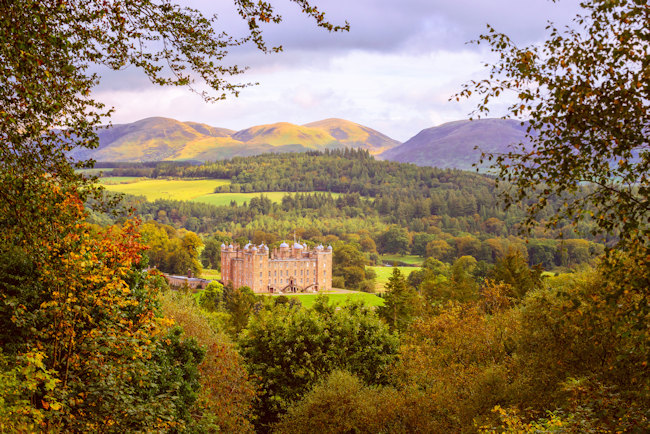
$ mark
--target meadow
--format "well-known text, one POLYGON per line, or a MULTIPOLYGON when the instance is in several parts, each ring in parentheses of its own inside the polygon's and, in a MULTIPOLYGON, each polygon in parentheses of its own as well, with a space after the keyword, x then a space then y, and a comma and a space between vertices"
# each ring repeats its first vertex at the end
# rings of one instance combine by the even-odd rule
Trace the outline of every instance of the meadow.
POLYGON ((204 268, 201 274, 201 278, 209 280, 220 280, 221 278, 221 273, 219 270, 213 269, 204 268))
MULTIPOLYGON (((228 206, 234 200, 239 206, 255 197, 263 195, 275 203, 280 203, 282 199, 289 192, 243 193, 213 193, 218 186, 231 184, 229 180, 204 179, 153 179, 133 177, 102 177, 99 182, 109 191, 139 196, 145 196, 149 202, 158 199, 183 200, 219 206, 228 206)), ((332 193, 332 197, 338 197, 339 193, 332 193)))
MULTIPOLYGON (((343 293, 325 293, 328 297, 330 304, 343 304, 349 301, 361 301, 366 305, 372 307, 380 306, 384 304, 384 299, 374 294, 359 292, 354 292, 350 291, 343 293)), ((304 307, 312 307, 319 294, 312 294, 282 294, 288 297, 299 299, 304 307)), ((277 297, 280 295, 273 295, 273 297, 277 297)))
POLYGON ((420 266, 424 263, 424 259, 420 256, 414 255, 405 255, 389 254, 380 255, 380 258, 383 263, 387 263, 391 265, 394 263, 408 264, 410 266, 420 266))
MULTIPOLYGON (((388 282, 389 277, 392 275, 393 267, 375 266, 368 267, 366 268, 372 269, 376 273, 375 290, 381 293, 384 289, 384 285, 388 282)), ((406 278, 410 273, 419 269, 418 267, 408 267, 400 266, 402 267, 397 267, 406 278)))
POLYGON ((119 177, 123 183, 114 184, 112 183, 117 177, 109 177, 109 178, 102 178, 100 181, 108 191, 118 192, 133 195, 138 195, 145 196, 150 202, 159 199, 184 200, 192 200, 199 197, 211 194, 217 187, 229 184, 230 180, 200 179, 181 180, 179 179, 155 179, 133 178, 134 182, 125 177, 119 177), (104 183, 104 179, 108 181, 110 183, 104 183))

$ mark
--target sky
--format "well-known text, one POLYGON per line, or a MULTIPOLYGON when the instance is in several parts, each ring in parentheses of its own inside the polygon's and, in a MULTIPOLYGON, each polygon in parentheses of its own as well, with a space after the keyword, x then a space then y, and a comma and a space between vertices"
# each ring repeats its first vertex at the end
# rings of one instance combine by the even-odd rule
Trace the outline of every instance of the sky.
MULTIPOLYGON (((141 72, 131 67, 121 71, 97 70, 102 78, 94 96, 115 109, 112 118, 114 124, 131 122, 147 117, 160 116, 238 130, 257 125, 279 122, 302 124, 333 117, 346 119, 375 129, 399 141, 405 141, 423 129, 451 121, 468 118, 476 103, 471 101, 448 101, 469 80, 486 78, 488 70, 483 65, 495 59, 485 46, 468 43, 487 31, 487 24, 508 35, 518 45, 538 44, 545 39, 548 20, 560 26, 568 24, 579 11, 578 0, 370 0, 322 0, 314 2, 334 24, 349 22, 350 32, 331 33, 319 28, 290 1, 274 1, 283 17, 282 23, 266 25, 263 30, 269 45, 282 44, 284 51, 277 54, 265 54, 251 46, 238 48, 225 59, 226 64, 247 65, 250 70, 230 81, 260 83, 242 90, 239 96, 209 104, 185 88, 161 87, 151 84, 141 72)), ((218 14, 216 28, 242 37, 246 29, 230 0, 189 0, 184 2, 208 14, 218 14)), ((508 98, 493 105, 491 115, 496 117, 504 115, 508 98)))

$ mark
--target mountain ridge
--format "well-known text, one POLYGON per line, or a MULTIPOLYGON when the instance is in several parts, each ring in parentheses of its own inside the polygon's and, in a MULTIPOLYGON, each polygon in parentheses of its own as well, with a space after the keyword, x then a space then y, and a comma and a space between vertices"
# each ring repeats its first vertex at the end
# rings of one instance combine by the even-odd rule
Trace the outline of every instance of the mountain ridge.
POLYGON ((527 124, 517 120, 507 119, 486 118, 475 120, 459 120, 424 129, 405 142, 382 153, 378 157, 382 159, 401 162, 412 163, 422 166, 432 166, 442 168, 451 168, 467 170, 473 170, 479 163, 481 153, 503 153, 508 152, 510 146, 519 143, 526 143, 526 134, 527 124))
POLYGON ((298 125, 286 122, 253 126, 239 131, 191 121, 183 122, 174 119, 162 117, 150 117, 126 124, 118 124, 99 129, 98 133, 100 145, 95 149, 77 149, 71 152, 70 156, 75 159, 93 159, 99 161, 115 161, 132 162, 178 160, 192 160, 203 161, 253 155, 268 152, 299 152, 349 147, 366 149, 374 156, 401 143, 377 131, 359 124, 341 119, 331 118, 303 125, 298 125))

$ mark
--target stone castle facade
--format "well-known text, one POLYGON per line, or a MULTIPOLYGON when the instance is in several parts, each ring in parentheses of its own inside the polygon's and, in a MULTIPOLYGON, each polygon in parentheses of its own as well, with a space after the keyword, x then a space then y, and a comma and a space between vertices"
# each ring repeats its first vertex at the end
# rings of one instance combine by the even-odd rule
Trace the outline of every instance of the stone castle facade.
POLYGON ((221 244, 221 270, 223 283, 232 282, 235 288, 248 285, 255 293, 266 292, 313 292, 332 289, 332 246, 324 247, 320 245, 313 249, 309 249, 306 245, 294 242, 293 246, 283 243, 279 247, 270 252, 268 246, 263 244, 256 246, 250 243, 243 247, 221 244))

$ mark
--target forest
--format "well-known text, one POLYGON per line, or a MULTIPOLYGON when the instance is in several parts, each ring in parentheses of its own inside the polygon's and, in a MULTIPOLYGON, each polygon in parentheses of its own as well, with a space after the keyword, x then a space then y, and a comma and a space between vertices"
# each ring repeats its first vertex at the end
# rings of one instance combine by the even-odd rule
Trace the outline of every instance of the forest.
MULTIPOLYGON (((574 270, 583 265, 587 266, 603 253, 606 243, 616 239, 592 235, 594 224, 589 221, 574 225, 567 219, 553 229, 544 228, 544 220, 527 236, 522 236, 520 224, 524 214, 522 208, 504 209, 498 198, 494 180, 488 176, 455 170, 445 170, 376 160, 365 151, 348 149, 304 154, 273 154, 239 158, 202 165, 162 164, 113 168, 112 176, 155 176, 162 177, 233 176, 231 184, 219 187, 218 192, 260 191, 260 195, 241 205, 220 206, 162 199, 149 202, 142 198, 124 197, 124 207, 145 221, 152 221, 201 234, 206 243, 227 242, 278 244, 294 234, 311 243, 352 244, 365 254, 367 264, 379 264, 381 253, 410 254, 450 263, 464 256, 470 256, 486 266, 493 264, 511 250, 519 250, 529 265, 555 272, 574 270), (286 191, 281 203, 275 203, 264 196, 267 191, 286 191), (340 193, 336 198, 329 193, 340 193)), ((105 214, 96 214, 95 221, 105 223, 115 221, 105 214)), ((160 262, 155 262, 164 272, 183 272, 180 268, 170 269, 160 262)), ((218 258, 205 261, 218 268, 218 258)), ((553 207, 546 212, 552 215, 553 207)))
MULTIPOLYGON (((99 2, 21 0, 2 4, 0 20, 0 210, 0 432, 268 432, 285 433, 360 432, 565 433, 644 432, 650 431, 650 299, 650 227, 648 127, 650 123, 648 4, 629 0, 582 2, 585 15, 563 30, 552 28, 545 43, 521 48, 490 27, 478 40, 498 54, 487 79, 468 83, 457 97, 479 94, 479 114, 505 89, 518 96, 509 110, 513 116, 526 115, 535 129, 534 150, 514 149, 509 155, 491 156, 497 170, 495 177, 376 161, 359 151, 264 156, 199 165, 160 165, 115 168, 121 170, 151 170, 148 176, 232 178, 229 188, 262 193, 245 204, 221 207, 178 201, 155 201, 109 196, 82 169, 93 165, 66 158, 72 147, 97 147, 96 130, 111 112, 92 93, 99 80, 91 66, 99 64, 118 70, 132 64, 159 85, 192 86, 197 78, 213 90, 202 97, 216 101, 243 88, 226 79, 243 71, 223 64, 227 51, 245 43, 270 54, 281 49, 267 46, 259 23, 281 21, 273 2, 233 2, 249 37, 237 40, 219 31, 200 11, 165 2, 99 2), (212 282, 201 293, 170 289, 160 271, 218 266, 217 247, 225 240, 276 243, 293 231, 308 243, 325 242, 333 244, 337 283, 370 291, 373 277, 367 266, 386 252, 421 255, 423 265, 406 277, 396 266, 382 291, 383 305, 374 308, 357 301, 334 306, 324 294, 309 308, 292 297, 256 295, 248 288, 212 282), (276 204, 262 194, 268 191, 294 192, 276 204)), ((332 23, 308 0, 291 0, 324 31, 347 31, 349 25, 332 23)))

